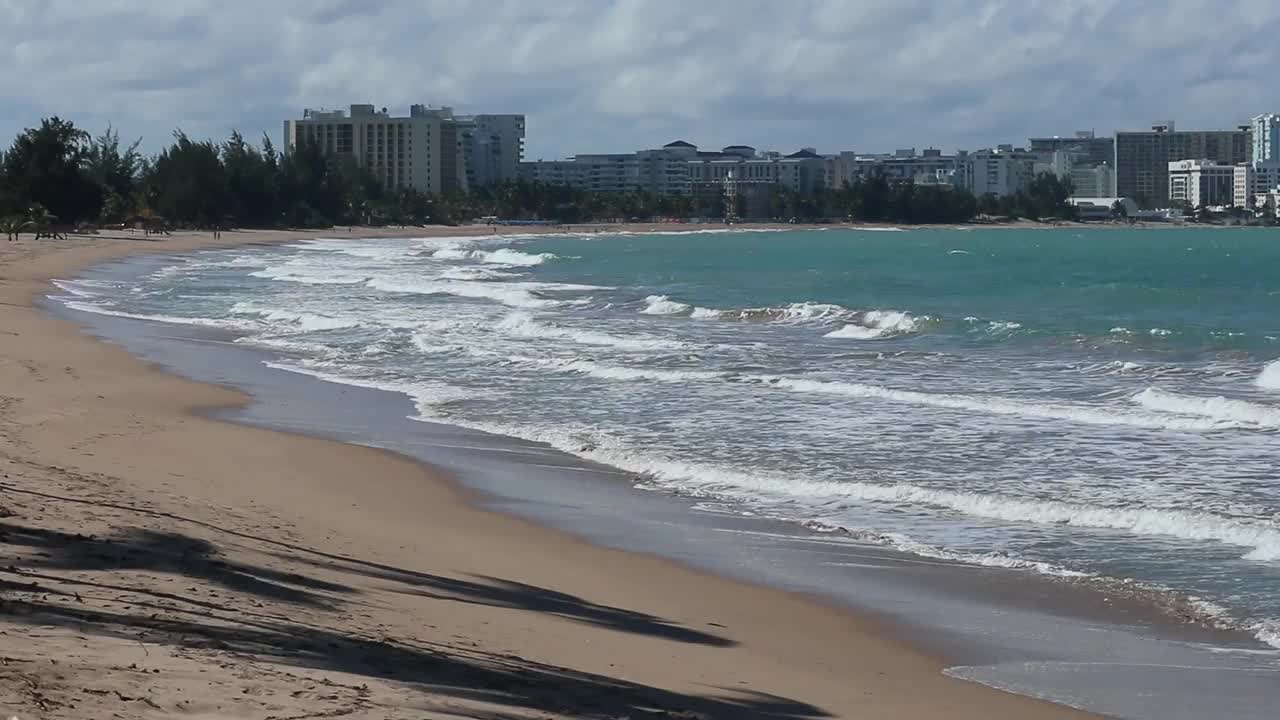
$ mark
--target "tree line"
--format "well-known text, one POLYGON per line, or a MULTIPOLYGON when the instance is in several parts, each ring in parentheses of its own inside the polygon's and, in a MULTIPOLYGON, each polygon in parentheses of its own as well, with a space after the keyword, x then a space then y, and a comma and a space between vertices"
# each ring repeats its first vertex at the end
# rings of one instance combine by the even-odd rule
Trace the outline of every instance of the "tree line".
MULTIPOLYGON (((348 157, 328 156, 317 147, 303 143, 284 154, 265 135, 257 146, 235 131, 226 141, 196 140, 177 130, 171 144, 150 157, 139 151, 140 141, 125 143, 114 128, 94 137, 69 121, 53 116, 20 134, 0 159, 0 217, 11 231, 16 224, 113 225, 149 219, 174 226, 221 227, 329 227, 335 225, 453 224, 483 217, 579 222, 725 216, 725 198, 715 189, 687 195, 663 196, 638 188, 630 192, 604 193, 524 181, 433 196, 407 187, 389 189, 348 157)), ((843 187, 802 195, 777 186, 764 199, 739 197, 739 217, 807 221, 830 218, 909 223, 965 222, 980 214, 1033 218, 1069 217, 1069 187, 1053 175, 1038 176, 1027 191, 1006 197, 981 197, 944 187, 893 182, 878 174, 843 187)))

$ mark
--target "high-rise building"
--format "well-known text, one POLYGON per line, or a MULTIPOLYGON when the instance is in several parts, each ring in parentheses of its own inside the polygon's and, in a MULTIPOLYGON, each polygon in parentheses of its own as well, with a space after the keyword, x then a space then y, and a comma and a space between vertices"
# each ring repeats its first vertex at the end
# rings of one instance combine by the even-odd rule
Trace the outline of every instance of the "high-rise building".
POLYGON ((526 129, 525 116, 516 114, 478 114, 456 118, 460 148, 465 169, 466 186, 470 188, 490 186, 518 180, 520 164, 523 160, 526 129))
POLYGON ((1034 153, 1043 154, 1058 152, 1068 152, 1075 166, 1095 166, 1113 162, 1115 139, 1111 137, 1096 137, 1094 131, 1076 131, 1073 136, 1061 137, 1057 136, 1033 138, 1029 139, 1029 150, 1034 153))
POLYGON ((1252 143, 1252 151, 1251 160, 1255 167, 1264 165, 1271 166, 1280 166, 1280 114, 1274 113, 1260 114, 1253 118, 1251 123, 1252 143))
POLYGON ((1248 127, 1218 131, 1177 131, 1172 121, 1153 124, 1150 130, 1136 131, 1117 131, 1115 139, 1115 160, 1113 165, 1116 178, 1115 195, 1159 204, 1169 199, 1169 163, 1193 158, 1212 161, 1220 165, 1233 165, 1246 162, 1250 159, 1250 131, 1248 127))
POLYGON ((1070 172, 1070 177, 1072 184, 1072 197, 1090 198, 1107 197, 1111 196, 1114 186, 1114 175, 1109 163, 1089 167, 1073 166, 1070 172))
POLYGON ((408 117, 392 117, 384 108, 376 111, 372 104, 350 105, 349 113, 343 111, 305 110, 302 119, 284 121, 284 151, 289 154, 302 142, 314 143, 325 153, 349 158, 369 171, 388 188, 409 187, 425 192, 441 191, 443 157, 441 122, 449 113, 448 108, 436 109, 414 104, 408 117))
POLYGON ((315 142, 325 153, 348 158, 368 170, 388 188, 409 187, 428 193, 448 192, 515 180, 523 152, 525 127, 523 115, 490 115, 456 116, 450 107, 435 108, 418 104, 411 106, 409 116, 394 117, 384 108, 377 110, 372 104, 350 105, 349 112, 305 109, 302 119, 284 121, 284 151, 289 154, 301 142, 315 142))
POLYGON ((1003 197, 1028 188, 1035 176, 1036 155, 1022 149, 1015 149, 1011 146, 1005 145, 994 149, 985 149, 970 153, 962 158, 959 173, 962 179, 961 184, 976 196, 980 197, 988 194, 1003 197))

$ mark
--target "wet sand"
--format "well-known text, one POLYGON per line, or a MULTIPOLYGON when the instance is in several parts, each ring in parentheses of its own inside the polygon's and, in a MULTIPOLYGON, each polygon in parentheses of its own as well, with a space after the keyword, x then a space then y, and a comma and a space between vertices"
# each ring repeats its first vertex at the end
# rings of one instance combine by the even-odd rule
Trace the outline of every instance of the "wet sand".
MULTIPOLYGON (((378 718, 464 717, 881 718, 1084 718, 1084 713, 946 677, 943 662, 902 641, 886 619, 836 608, 803 595, 736 582, 648 555, 598 547, 561 532, 477 506, 475 496, 421 463, 381 450, 206 418, 209 409, 243 407, 250 399, 238 391, 177 378, 32 306, 55 278, 124 254, 181 252, 204 247, 297 240, 316 233, 227 233, 217 242, 207 235, 179 234, 157 241, 106 238, 0 244, 0 543, 7 559, 0 571, 0 710, 24 717, 72 718, 189 716, 202 718, 330 716, 378 718)), ((398 235, 461 234, 457 228, 410 229, 398 235)))

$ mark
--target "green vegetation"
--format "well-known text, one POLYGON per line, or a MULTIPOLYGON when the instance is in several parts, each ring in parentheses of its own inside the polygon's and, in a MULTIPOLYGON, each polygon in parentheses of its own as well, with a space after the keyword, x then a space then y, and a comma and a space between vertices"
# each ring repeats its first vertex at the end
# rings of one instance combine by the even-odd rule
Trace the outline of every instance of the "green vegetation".
MULTIPOLYGON (((249 143, 237 132, 223 143, 193 139, 178 130, 171 145, 149 159, 138 152, 138 141, 125 146, 114 128, 94 139, 70 122, 53 116, 19 135, 0 162, 0 230, 11 239, 21 233, 88 223, 114 225, 142 220, 179 226, 214 227, 328 227, 333 225, 452 224, 483 217, 564 222, 620 221, 658 218, 723 217, 725 201, 713 187, 700 196, 660 196, 639 189, 623 193, 595 193, 577 188, 518 182, 461 193, 429 195, 407 188, 388 190, 349 159, 327 156, 316 147, 302 144, 283 156, 265 135, 259 147, 249 143)), ((1052 175, 1040 175, 1026 192, 1005 198, 979 197, 947 187, 896 182, 875 175, 838 189, 824 189, 805 197, 778 186, 740 199, 742 217, 805 221, 833 219, 904 223, 952 223, 969 221, 979 214, 1032 219, 1070 217, 1069 188, 1052 175)))

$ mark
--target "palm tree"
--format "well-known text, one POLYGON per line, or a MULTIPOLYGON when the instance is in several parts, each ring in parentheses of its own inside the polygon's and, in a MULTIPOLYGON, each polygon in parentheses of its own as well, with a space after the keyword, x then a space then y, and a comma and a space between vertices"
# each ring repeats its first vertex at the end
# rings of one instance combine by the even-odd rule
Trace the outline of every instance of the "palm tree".
POLYGON ((30 221, 18 216, 11 216, 0 219, 0 231, 6 234, 10 242, 20 238, 21 233, 30 229, 32 225, 30 221))

